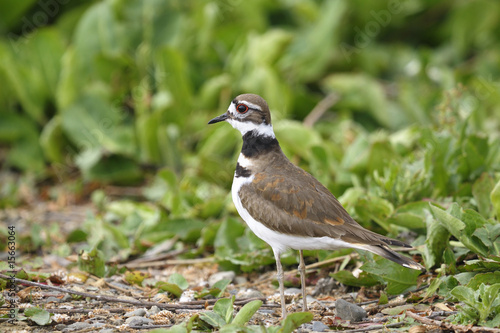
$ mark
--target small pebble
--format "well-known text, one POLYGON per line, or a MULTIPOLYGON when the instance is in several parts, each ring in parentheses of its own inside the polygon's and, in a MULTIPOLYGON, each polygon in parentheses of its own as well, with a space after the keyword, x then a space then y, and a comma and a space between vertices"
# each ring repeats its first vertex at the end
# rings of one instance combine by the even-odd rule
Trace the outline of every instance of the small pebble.
POLYGON ((264 296, 260 291, 253 289, 245 289, 247 290, 242 290, 237 294, 236 298, 263 298, 264 296))
POLYGON ((58 303, 62 301, 62 299, 55 297, 51 296, 49 297, 45 300, 44 301, 44 302, 49 303, 51 302, 58 303))
POLYGON ((218 272, 210 276, 208 280, 208 283, 210 287, 213 287, 214 284, 221 280, 226 279, 233 281, 236 275, 234 271, 221 271, 223 272, 218 272))
POLYGON ((167 301, 169 298, 167 293, 158 293, 153 297, 153 301, 159 303, 161 303, 167 301))
POLYGON ((110 323, 114 326, 119 326, 123 324, 124 324, 124 320, 120 318, 114 320, 110 323))
POLYGON ((186 289, 181 295, 179 299, 179 303, 186 302, 194 301, 195 299, 194 297, 195 291, 190 289, 186 289))
POLYGON ((330 277, 326 277, 328 278, 323 278, 319 279, 312 294, 313 296, 317 296, 322 294, 325 295, 329 294, 333 289, 335 285, 335 280, 330 277))
POLYGON ((243 276, 236 276, 234 279, 234 283, 235 285, 239 285, 244 284, 248 282, 247 278, 243 276))
POLYGON ((159 308, 155 305, 151 307, 147 312, 146 316, 149 317, 152 315, 158 314, 161 310, 160 308, 159 308))
POLYGON ((91 324, 87 322, 76 322, 72 324, 63 329, 63 332, 68 332, 80 330, 86 329, 92 327, 92 324, 91 324))
POLYGON ((131 317, 138 316, 142 317, 146 315, 146 310, 144 308, 140 308, 126 313, 126 314, 123 316, 128 318, 131 317))
POLYGON ((60 300, 62 304, 64 302, 68 302, 72 301, 72 297, 68 294, 64 295, 66 296, 63 296, 61 300, 60 300))
POLYGON ((286 290, 285 288, 284 294, 287 295, 292 295, 301 294, 301 289, 297 288, 287 288, 286 290))
POLYGON ((335 303, 336 311, 336 316, 344 320, 348 320, 354 322, 361 321, 368 316, 365 310, 359 306, 348 302, 342 299, 338 299, 335 303))
POLYGON ((321 322, 322 321, 313 321, 312 324, 312 330, 316 332, 322 332, 328 329, 329 329, 329 327, 321 322))
POLYGON ((130 326, 141 326, 145 324, 151 323, 154 321, 148 318, 137 316, 136 316, 128 318, 125 322, 130 326))
POLYGON ((318 302, 318 300, 313 297, 309 295, 306 295, 306 300, 309 305, 309 303, 318 302))

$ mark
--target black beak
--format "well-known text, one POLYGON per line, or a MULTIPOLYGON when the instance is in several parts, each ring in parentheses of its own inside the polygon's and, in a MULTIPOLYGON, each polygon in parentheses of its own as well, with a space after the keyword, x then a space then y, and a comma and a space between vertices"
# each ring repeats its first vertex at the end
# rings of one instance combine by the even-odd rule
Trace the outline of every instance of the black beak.
POLYGON ((214 118, 208 122, 208 124, 212 124, 217 123, 223 121, 225 121, 228 117, 227 113, 225 113, 219 116, 214 118))

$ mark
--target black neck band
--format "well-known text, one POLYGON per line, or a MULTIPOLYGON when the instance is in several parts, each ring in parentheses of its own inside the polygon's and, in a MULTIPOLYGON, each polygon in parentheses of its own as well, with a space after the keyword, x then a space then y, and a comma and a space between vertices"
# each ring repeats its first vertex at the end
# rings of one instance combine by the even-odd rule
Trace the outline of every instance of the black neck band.
POLYGON ((276 138, 268 136, 260 135, 256 135, 255 131, 249 131, 243 136, 243 140, 242 153, 245 157, 253 157, 260 154, 264 154, 270 151, 274 150, 279 149, 279 144, 276 138))

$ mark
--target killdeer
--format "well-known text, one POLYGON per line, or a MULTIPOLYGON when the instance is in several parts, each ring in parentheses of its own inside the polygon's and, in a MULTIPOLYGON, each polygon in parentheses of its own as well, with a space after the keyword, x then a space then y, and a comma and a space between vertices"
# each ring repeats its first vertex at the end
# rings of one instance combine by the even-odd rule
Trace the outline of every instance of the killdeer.
POLYGON ((281 254, 289 248, 299 250, 299 270, 302 286, 303 310, 308 311, 305 292, 305 267, 302 250, 351 248, 369 251, 409 268, 419 270, 424 268, 411 259, 392 250, 388 245, 407 247, 412 247, 403 242, 383 236, 363 228, 353 219, 330 191, 311 175, 290 162, 281 149, 273 130, 268 104, 262 97, 252 94, 242 94, 234 99, 225 113, 209 121, 208 125, 225 121, 241 132, 243 139, 243 145, 237 163, 232 186, 232 198, 238 212, 253 232, 272 247, 276 261, 282 311, 282 318, 286 317, 283 280, 284 275, 280 259, 281 254))

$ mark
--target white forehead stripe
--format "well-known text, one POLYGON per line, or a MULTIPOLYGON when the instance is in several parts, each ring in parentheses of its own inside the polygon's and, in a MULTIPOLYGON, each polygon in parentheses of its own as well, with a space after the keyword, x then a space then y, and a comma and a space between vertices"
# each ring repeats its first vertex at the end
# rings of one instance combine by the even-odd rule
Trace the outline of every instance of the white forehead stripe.
POLYGON ((234 103, 232 102, 231 101, 228 111, 233 114, 236 114, 236 107, 234 103))
POLYGON ((246 105, 250 108, 255 109, 261 111, 262 111, 262 108, 259 106, 250 102, 243 100, 238 102, 246 105))

